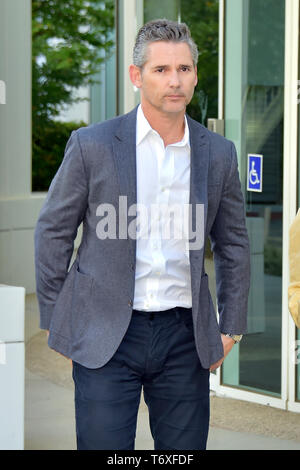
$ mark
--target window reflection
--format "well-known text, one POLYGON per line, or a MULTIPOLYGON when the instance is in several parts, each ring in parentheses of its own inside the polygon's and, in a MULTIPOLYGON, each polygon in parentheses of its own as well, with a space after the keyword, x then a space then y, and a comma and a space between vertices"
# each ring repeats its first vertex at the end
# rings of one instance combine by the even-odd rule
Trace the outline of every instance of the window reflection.
POLYGON ((115 19, 115 2, 111 0, 67 0, 63 2, 56 0, 43 1, 37 0, 32 0, 32 191, 47 191, 52 180, 62 160, 66 143, 73 129, 90 124, 90 111, 89 107, 90 93, 90 84, 99 82, 99 68, 110 53, 114 42, 112 36, 115 19))
MULTIPOLYGON (((243 46, 241 57, 236 60, 236 70, 226 70, 227 85, 231 74, 239 74, 242 92, 242 101, 240 105, 240 116, 235 116, 240 127, 240 169, 244 190, 246 186, 247 164, 248 153, 263 155, 263 188, 261 193, 245 191, 247 226, 250 239, 251 259, 251 284, 248 308, 248 331, 239 346, 238 353, 237 373, 232 376, 231 358, 225 361, 223 372, 223 383, 264 393, 281 396, 281 343, 282 287, 283 167, 283 119, 284 97, 284 44, 285 22, 285 0, 271 1, 250 0, 243 7, 243 29, 235 30, 231 15, 226 14, 227 35, 231 33, 231 40, 239 41, 243 46)), ((232 104, 227 101, 227 110, 232 104)))

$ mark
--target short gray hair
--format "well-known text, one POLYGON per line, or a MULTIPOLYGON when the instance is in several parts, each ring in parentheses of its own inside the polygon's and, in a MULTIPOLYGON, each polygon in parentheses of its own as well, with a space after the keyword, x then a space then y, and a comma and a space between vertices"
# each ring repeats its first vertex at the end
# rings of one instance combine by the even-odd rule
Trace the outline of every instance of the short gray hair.
POLYGON ((198 60, 198 50, 197 46, 193 40, 188 26, 184 23, 180 23, 164 19, 159 19, 148 22, 141 27, 137 35, 133 52, 133 64, 141 68, 142 68, 147 60, 147 48, 148 44, 158 41, 183 42, 187 43, 190 48, 194 65, 196 67, 198 60))

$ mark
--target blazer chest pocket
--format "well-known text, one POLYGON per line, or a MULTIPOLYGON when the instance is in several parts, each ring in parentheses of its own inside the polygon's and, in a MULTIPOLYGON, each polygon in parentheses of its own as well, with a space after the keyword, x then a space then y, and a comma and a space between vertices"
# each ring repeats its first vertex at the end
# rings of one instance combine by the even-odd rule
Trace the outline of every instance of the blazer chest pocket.
POLYGON ((89 322, 91 314, 91 303, 92 293, 93 279, 90 275, 82 273, 77 266, 75 274, 74 287, 73 293, 72 308, 72 336, 77 338, 81 336, 85 331, 89 322))

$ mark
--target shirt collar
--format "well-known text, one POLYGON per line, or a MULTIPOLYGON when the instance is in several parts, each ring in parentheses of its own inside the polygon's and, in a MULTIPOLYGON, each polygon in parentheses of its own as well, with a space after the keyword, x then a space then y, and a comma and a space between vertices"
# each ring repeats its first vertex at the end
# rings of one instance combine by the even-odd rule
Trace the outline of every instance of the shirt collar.
POLYGON ((144 138, 151 132, 155 132, 150 125, 143 112, 141 105, 138 106, 137 115, 137 119, 136 140, 136 145, 139 145, 144 138))
MULTIPOLYGON (((141 105, 139 105, 137 112, 137 117, 136 140, 137 147, 147 135, 151 132, 157 135, 159 135, 150 125, 143 112, 141 105)), ((185 130, 183 138, 181 141, 170 145, 175 146, 182 147, 186 146, 186 145, 190 147, 189 133, 189 129, 187 119, 184 115, 185 123, 185 130)))

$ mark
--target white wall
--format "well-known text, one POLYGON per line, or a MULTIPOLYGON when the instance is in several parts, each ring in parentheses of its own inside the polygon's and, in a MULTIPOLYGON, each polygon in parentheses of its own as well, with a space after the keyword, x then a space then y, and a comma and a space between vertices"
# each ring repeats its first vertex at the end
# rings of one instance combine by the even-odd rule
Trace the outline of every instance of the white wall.
POLYGON ((45 196, 31 193, 31 0, 0 0, 0 80, 4 81, 6 86, 6 104, 0 104, 0 283, 26 287, 27 293, 35 291, 33 255, 33 232, 37 216, 45 196))
MULTIPOLYGON (((0 0, 0 80, 6 89, 6 104, 1 104, 4 100, 0 99, 0 283, 25 287, 27 294, 35 292, 34 249, 34 229, 38 215, 44 201, 46 193, 31 193, 32 171, 31 154, 31 0, 0 0)), ((132 49, 140 19, 137 12, 137 0, 125 0, 121 0, 119 43, 121 60, 120 83, 121 112, 127 112, 135 106, 138 98, 128 77, 128 67, 132 60, 132 49)), ((80 234, 75 243, 76 247, 80 238, 80 234)), ((3 85, 1 89, 3 95, 3 85)))

